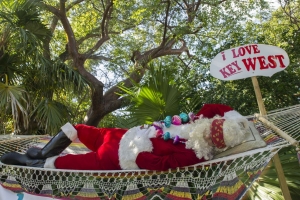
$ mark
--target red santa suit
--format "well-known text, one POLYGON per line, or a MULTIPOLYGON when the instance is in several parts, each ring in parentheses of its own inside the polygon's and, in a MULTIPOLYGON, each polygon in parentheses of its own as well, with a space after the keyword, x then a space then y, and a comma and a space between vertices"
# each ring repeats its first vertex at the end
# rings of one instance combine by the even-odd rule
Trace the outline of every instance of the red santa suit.
MULTIPOLYGON (((61 169, 95 170, 119 170, 121 169, 119 157, 120 142, 127 130, 114 128, 96 128, 81 124, 75 126, 80 141, 93 152, 85 153, 87 154, 74 155, 70 154, 58 157, 55 162, 55 167, 61 169)), ((198 159, 193 150, 185 148, 185 144, 181 143, 174 145, 172 140, 165 141, 163 138, 150 138, 153 151, 151 152, 142 152, 138 154, 136 161, 136 166, 132 167, 135 162, 131 163, 128 161, 128 167, 126 167, 126 160, 123 169, 137 169, 137 167, 143 169, 151 169, 164 170, 177 167, 191 165, 203 161, 203 159, 198 159)), ((143 134, 148 130, 143 128, 138 134, 143 134)), ((124 149, 124 153, 131 157, 132 155, 124 149)), ((144 148, 147 148, 151 145, 148 145, 144 148)), ((145 137, 140 138, 145 140, 145 137)), ((137 130, 140 127, 136 127, 137 130)))
MULTIPOLYGON (((73 126, 69 124, 64 125, 62 129, 67 136, 73 141, 77 138, 92 152, 77 155, 69 154, 62 156, 58 156, 47 158, 45 168, 71 169, 80 170, 110 170, 133 169, 164 170, 172 168, 188 166, 199 163, 212 158, 211 153, 212 147, 207 144, 199 134, 199 130, 211 131, 211 121, 207 121, 216 115, 222 116, 226 113, 233 110, 230 106, 215 104, 208 104, 203 106, 201 110, 197 113, 197 116, 203 115, 205 121, 200 121, 196 123, 192 122, 181 126, 173 126, 163 129, 164 132, 169 131, 172 137, 178 134, 182 142, 174 144, 172 140, 165 140, 161 137, 157 137, 155 127, 151 126, 148 128, 134 127, 128 130, 116 128, 97 128, 81 124, 73 126)), ((241 128, 236 126, 233 128, 241 128)))

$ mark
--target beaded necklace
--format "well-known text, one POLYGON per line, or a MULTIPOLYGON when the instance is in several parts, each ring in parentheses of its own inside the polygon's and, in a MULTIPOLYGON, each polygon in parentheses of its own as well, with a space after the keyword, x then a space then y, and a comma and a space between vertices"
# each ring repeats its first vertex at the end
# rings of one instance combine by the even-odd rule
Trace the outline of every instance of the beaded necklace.
POLYGON ((173 138, 170 137, 170 132, 167 132, 163 133, 163 127, 170 128, 171 124, 176 125, 180 125, 189 123, 199 118, 198 117, 198 116, 191 112, 188 114, 187 114, 183 112, 178 115, 174 115, 173 117, 167 115, 165 119, 160 121, 156 121, 152 123, 152 126, 154 126, 156 130, 156 137, 161 137, 165 140, 173 139, 173 143, 176 144, 180 143, 180 137, 177 135, 173 138))

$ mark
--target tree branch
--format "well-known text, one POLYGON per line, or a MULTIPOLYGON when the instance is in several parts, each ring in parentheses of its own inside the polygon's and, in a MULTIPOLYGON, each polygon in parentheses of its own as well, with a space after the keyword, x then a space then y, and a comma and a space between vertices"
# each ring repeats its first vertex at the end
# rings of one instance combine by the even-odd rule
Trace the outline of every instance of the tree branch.
POLYGON ((168 22, 168 18, 170 6, 170 1, 167 1, 166 16, 165 15, 164 30, 162 43, 163 45, 166 41, 167 27, 168 22))
POLYGON ((79 3, 83 2, 87 0, 76 0, 68 4, 67 8, 66 6, 66 11, 68 11, 73 7, 78 4, 81 4, 79 3))
POLYGON ((68 51, 70 54, 72 58, 76 58, 79 54, 77 49, 77 45, 74 33, 71 26, 69 21, 66 15, 67 10, 66 9, 65 4, 66 0, 60 0, 60 19, 67 35, 68 39, 68 51))
POLYGON ((90 50, 85 53, 85 57, 90 57, 95 51, 99 49, 99 47, 103 45, 109 38, 108 27, 112 12, 113 8, 113 2, 112 0, 106 5, 101 24, 101 37, 98 41, 90 50))
POLYGON ((91 55, 87 58, 89 59, 98 60, 111 61, 111 58, 105 57, 106 56, 96 55, 91 55))
MULTIPOLYGON (((135 70, 129 75, 130 76, 117 84, 124 84, 125 87, 129 87, 133 86, 132 81, 133 81, 138 83, 144 75, 147 68, 147 63, 149 63, 152 59, 168 55, 181 55, 185 50, 190 57, 190 55, 188 49, 184 40, 180 40, 182 41, 182 47, 179 49, 172 49, 172 47, 175 43, 176 41, 173 37, 172 39, 168 41, 165 45, 166 46, 162 46, 162 44, 158 47, 145 52, 141 55, 140 51, 136 51, 134 55, 135 61, 135 67, 134 65, 135 70)), ((116 100, 120 97, 116 93, 120 92, 120 90, 117 85, 116 85, 112 87, 105 93, 104 98, 108 101, 116 100)))

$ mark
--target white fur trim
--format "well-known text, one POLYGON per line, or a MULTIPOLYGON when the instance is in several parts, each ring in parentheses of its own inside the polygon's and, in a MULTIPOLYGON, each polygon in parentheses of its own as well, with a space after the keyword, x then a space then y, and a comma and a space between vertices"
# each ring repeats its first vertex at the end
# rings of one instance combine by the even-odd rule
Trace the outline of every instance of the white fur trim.
POLYGON ((152 142, 149 138, 155 137, 155 127, 151 127, 147 129, 142 129, 138 126, 130 129, 125 133, 121 139, 119 148, 118 152, 119 156, 120 167, 123 169, 139 169, 139 168, 135 162, 137 157, 140 152, 151 152, 153 148, 152 142))
POLYGON ((191 131, 188 132, 188 138, 186 142, 186 148, 189 149, 193 149, 197 157, 200 159, 204 157, 207 161, 213 158, 213 150, 214 148, 207 143, 204 139, 204 135, 210 134, 210 128, 212 120, 213 119, 204 118, 200 118, 202 119, 195 120, 194 124, 192 121, 191 126, 191 131))
POLYGON ((233 147, 237 145, 242 143, 245 140, 246 136, 246 131, 247 127, 244 127, 246 126, 240 124, 240 122, 233 119, 225 119, 224 123, 223 124, 223 136, 226 146, 225 148, 221 149, 216 149, 219 151, 223 151, 227 149, 228 148, 233 147))
POLYGON ((188 124, 178 125, 172 125, 168 128, 164 127, 163 129, 163 133, 168 132, 170 133, 170 137, 173 138, 177 135, 181 138, 186 139, 186 148, 194 150, 196 156, 200 159, 204 157, 207 161, 213 158, 213 147, 209 146, 209 145, 204 139, 204 135, 209 134, 210 130, 211 120, 207 118, 196 119, 195 121, 188 124))
POLYGON ((68 122, 69 123, 67 123, 61 127, 61 129, 70 140, 73 141, 77 139, 77 131, 74 127, 73 125, 68 122))
POLYGON ((249 126, 248 120, 243 116, 241 114, 234 110, 224 113, 224 119, 231 119, 237 121, 235 122, 239 122, 243 124, 245 128, 248 128, 249 126))
POLYGON ((44 165, 44 168, 47 168, 56 169, 55 164, 54 164, 56 159, 58 159, 56 158, 60 156, 55 156, 53 157, 47 158, 44 165))
POLYGON ((169 128, 163 127, 163 133, 169 132, 170 133, 170 137, 173 138, 177 135, 181 138, 187 139, 189 138, 189 134, 192 130, 194 127, 194 123, 190 123, 190 124, 179 125, 175 125, 171 124, 171 126, 169 128))

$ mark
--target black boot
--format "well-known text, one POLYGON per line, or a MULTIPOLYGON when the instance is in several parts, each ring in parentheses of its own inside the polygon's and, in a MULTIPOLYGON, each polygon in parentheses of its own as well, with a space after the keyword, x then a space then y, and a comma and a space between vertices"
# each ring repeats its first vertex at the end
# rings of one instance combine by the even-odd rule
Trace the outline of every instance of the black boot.
POLYGON ((44 159, 58 155, 70 145, 77 137, 77 130, 69 123, 67 123, 61 127, 61 131, 52 138, 42 149, 36 148, 29 148, 26 153, 30 158, 37 159, 44 159))
POLYGON ((10 152, 8 153, 7 153, 1 156, 1 159, 0 159, 2 163, 10 165, 17 165, 26 166, 26 162, 29 158, 30 159, 27 155, 18 153, 16 152, 10 152))
POLYGON ((21 154, 16 152, 5 153, 1 158, 1 162, 5 164, 12 165, 29 166, 34 167, 38 167, 43 168, 46 160, 44 159, 32 159, 25 154, 21 154))
POLYGON ((26 153, 30 158, 40 159, 44 159, 58 155, 68 147, 72 142, 66 135, 63 131, 61 131, 56 135, 41 149, 34 147, 28 149, 26 153))

